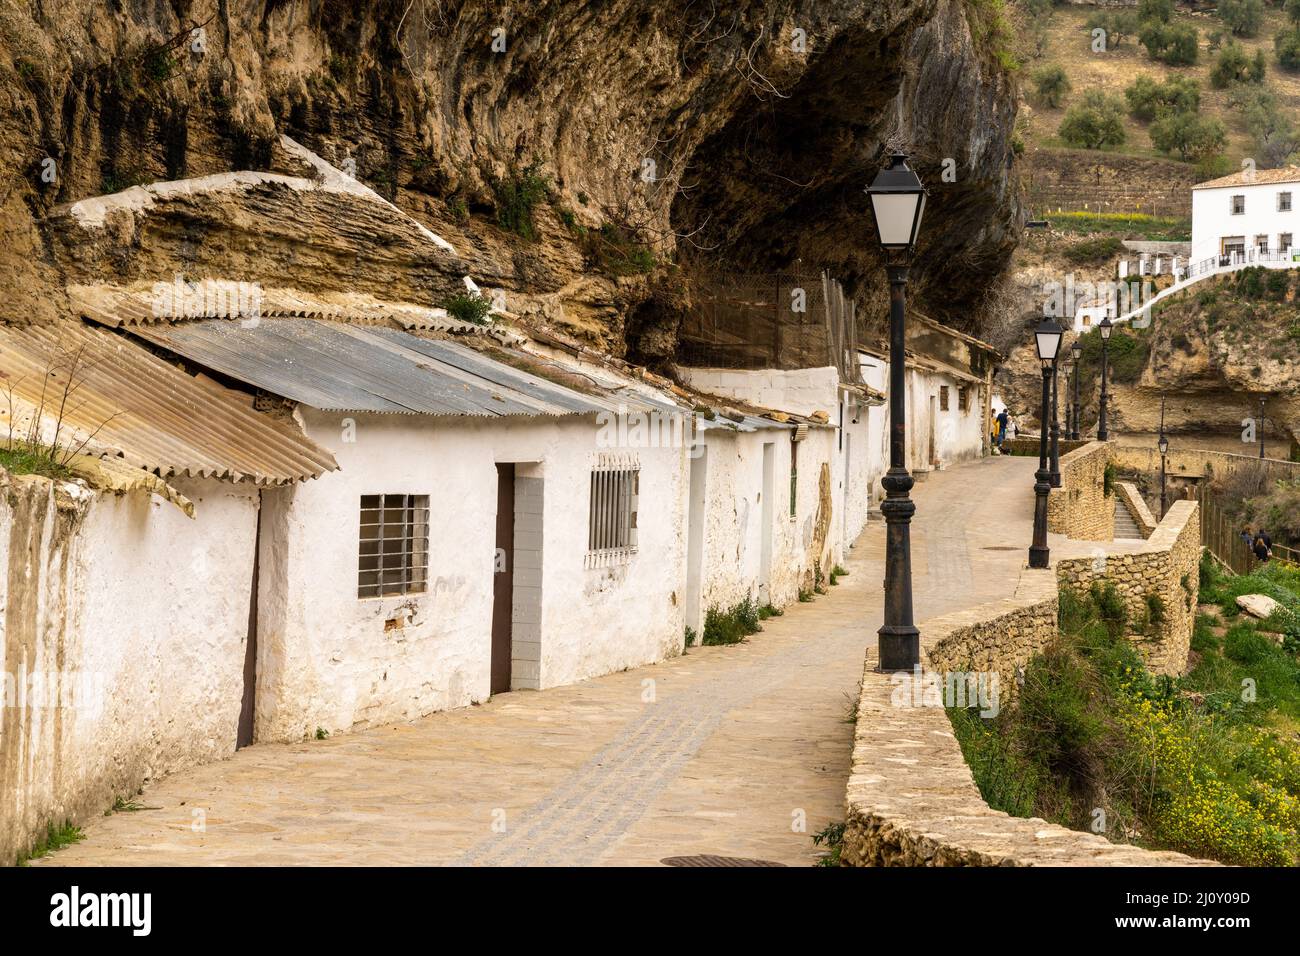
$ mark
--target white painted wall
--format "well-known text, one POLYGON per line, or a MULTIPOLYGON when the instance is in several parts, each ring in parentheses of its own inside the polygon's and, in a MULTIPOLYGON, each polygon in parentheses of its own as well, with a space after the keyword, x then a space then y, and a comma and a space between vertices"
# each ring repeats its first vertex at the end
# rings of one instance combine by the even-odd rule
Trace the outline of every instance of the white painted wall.
POLYGON ((597 445, 597 427, 591 419, 509 421, 327 413, 301 408, 307 435, 335 453, 341 471, 281 492, 264 517, 257 723, 258 739, 293 739, 322 726, 332 732, 403 719, 486 699, 489 694, 497 462, 536 462, 526 473, 545 479, 540 686, 548 687, 662 659, 679 652, 682 645, 687 481, 685 448, 635 449, 640 461, 639 552, 624 566, 585 568, 590 468, 597 445), (429 588, 425 594, 375 599, 357 599, 359 497, 379 492, 431 495, 429 588), (355 442, 342 441, 345 418, 355 420, 355 442))
POLYGON ((926 471, 934 468, 930 456, 930 438, 934 436, 934 451, 940 467, 979 457, 982 453, 984 405, 981 384, 960 381, 945 373, 910 366, 907 371, 907 457, 909 470, 926 471), (967 406, 965 410, 959 409, 958 388, 964 385, 967 389, 967 406), (948 386, 949 403, 946 411, 941 409, 940 388, 948 386), (931 400, 933 400, 934 416, 931 422, 931 400))
POLYGON ((742 370, 680 367, 678 372, 689 386, 706 393, 749 403, 769 409, 806 416, 819 410, 833 417, 838 399, 838 373, 834 367, 788 370, 742 370))
POLYGON ((707 480, 700 613, 686 623, 701 633, 705 613, 710 606, 725 610, 747 598, 760 599, 762 538, 765 533, 772 535, 772 565, 768 599, 778 608, 796 602, 800 589, 811 586, 817 564, 828 575, 835 559, 838 520, 833 508, 825 542, 819 550, 816 533, 822 465, 829 466, 832 495, 837 481, 833 467, 836 430, 813 427, 799 444, 795 516, 790 515, 791 430, 780 427, 743 433, 724 428, 708 428, 700 434, 706 448, 707 480), (773 517, 770 528, 764 529, 762 517, 763 447, 770 442, 774 452, 773 517))
POLYGON ((1272 252, 1282 251, 1280 235, 1291 234, 1293 246, 1300 241, 1300 182, 1274 184, 1258 183, 1196 189, 1192 190, 1192 244, 1191 259, 1193 263, 1219 255, 1223 237, 1245 236, 1247 249, 1255 247, 1255 237, 1260 234, 1269 236, 1269 247, 1272 252), (1245 196, 1245 213, 1234 215, 1231 211, 1231 198, 1235 195, 1245 196), (1278 193, 1291 193, 1291 211, 1278 211, 1278 193))
POLYGON ((24 706, 4 706, 0 726, 0 861, 6 863, 50 823, 98 817, 118 796, 131 797, 144 782, 185 767, 226 757, 234 751, 242 694, 242 671, 248 622, 257 503, 256 488, 214 481, 174 481, 176 488, 195 502, 194 520, 158 497, 91 493, 83 488, 60 493, 58 509, 52 484, 42 478, 4 476, 9 491, 0 507, 0 600, 3 604, 4 672, 12 689, 33 673, 52 673, 65 689, 83 680, 95 693, 53 708, 29 696, 24 706))

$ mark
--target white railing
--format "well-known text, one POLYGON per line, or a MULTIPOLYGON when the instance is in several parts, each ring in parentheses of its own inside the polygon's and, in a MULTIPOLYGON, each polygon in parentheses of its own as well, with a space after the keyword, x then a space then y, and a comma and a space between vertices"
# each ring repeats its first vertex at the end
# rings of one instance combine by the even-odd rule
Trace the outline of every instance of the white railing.
POLYGON ((1264 251, 1254 248, 1241 252, 1235 252, 1203 259, 1188 266, 1186 276, 1160 292, 1141 306, 1117 317, 1114 322, 1128 321, 1144 313, 1157 302, 1207 278, 1256 266, 1283 268, 1300 268, 1300 249, 1292 248, 1274 251, 1264 251))

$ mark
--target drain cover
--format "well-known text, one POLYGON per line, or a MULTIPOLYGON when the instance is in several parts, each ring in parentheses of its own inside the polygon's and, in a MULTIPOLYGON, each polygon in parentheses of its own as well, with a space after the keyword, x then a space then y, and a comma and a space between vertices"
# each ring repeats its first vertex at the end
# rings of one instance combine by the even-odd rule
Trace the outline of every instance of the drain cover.
POLYGON ((1012 546, 1009 545, 1005 546, 987 546, 981 549, 983 550, 992 551, 1017 551, 1021 550, 1020 546, 1012 546))
POLYGON ((711 855, 698 855, 694 856, 680 856, 665 858, 661 860, 664 865, 678 867, 782 867, 786 865, 776 862, 756 859, 731 857, 711 855))

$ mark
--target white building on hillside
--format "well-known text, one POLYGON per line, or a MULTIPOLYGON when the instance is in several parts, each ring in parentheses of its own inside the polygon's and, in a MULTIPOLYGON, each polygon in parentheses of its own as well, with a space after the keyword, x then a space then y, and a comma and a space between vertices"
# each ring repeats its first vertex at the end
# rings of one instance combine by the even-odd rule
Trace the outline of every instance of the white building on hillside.
POLYGON ((1192 265, 1216 259, 1218 267, 1256 261, 1261 264, 1300 261, 1300 251, 1295 238, 1300 235, 1300 166, 1281 169, 1245 171, 1193 186, 1192 265))

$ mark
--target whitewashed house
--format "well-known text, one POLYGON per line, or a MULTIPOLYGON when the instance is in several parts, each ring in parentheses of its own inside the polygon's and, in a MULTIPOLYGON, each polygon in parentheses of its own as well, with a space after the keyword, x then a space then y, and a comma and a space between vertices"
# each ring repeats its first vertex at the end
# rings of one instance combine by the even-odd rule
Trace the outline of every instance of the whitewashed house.
POLYGON ((1192 243, 1191 260, 1194 268, 1208 261, 1224 266, 1240 263, 1267 265, 1300 262, 1300 250, 1295 239, 1300 235, 1300 166, 1279 169, 1244 171, 1199 184, 1192 188, 1192 243))
POLYGON ((192 765, 222 759, 252 740, 254 574, 260 497, 337 470, 334 457, 291 425, 253 409, 247 395, 185 372, 111 332, 70 319, 49 325, 0 326, 0 371, 6 386, 0 432, 21 442, 32 427, 46 446, 56 442, 72 468, 73 480, 0 473, 0 655, 3 659, 0 718, 0 864, 8 864, 53 822, 98 816, 118 798, 132 796, 144 782, 192 765))
POLYGON ((603 440, 597 417, 652 409, 634 393, 561 384, 567 370, 490 340, 509 365, 445 336, 480 332, 409 304, 368 303, 356 312, 319 302, 304 310, 322 318, 278 314, 276 302, 311 302, 303 293, 267 290, 260 319, 163 317, 139 321, 140 310, 103 310, 97 318, 208 375, 241 383, 336 458, 340 469, 319 482, 263 493, 258 552, 256 738, 296 739, 320 726, 332 733, 463 706, 503 691, 553 686, 663 659, 680 651, 686 447, 631 447, 603 440))

